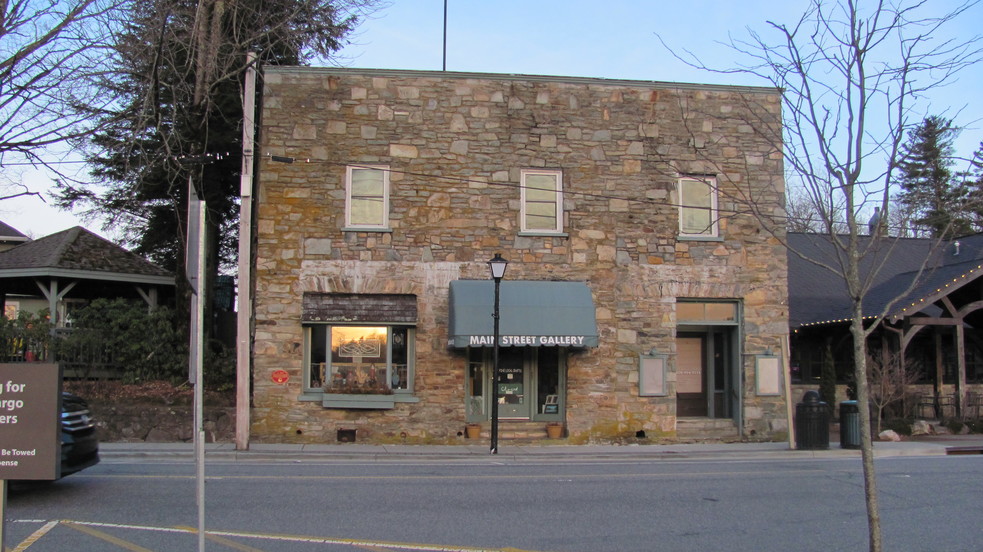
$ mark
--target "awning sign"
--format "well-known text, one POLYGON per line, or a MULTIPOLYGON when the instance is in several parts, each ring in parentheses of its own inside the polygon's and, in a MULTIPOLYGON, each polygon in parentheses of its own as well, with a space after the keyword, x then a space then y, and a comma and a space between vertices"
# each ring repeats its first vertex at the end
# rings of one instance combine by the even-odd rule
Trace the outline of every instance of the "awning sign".
MULTIPOLYGON (((599 339, 596 323, 595 309, 590 288, 582 281, 501 281, 499 345, 509 347, 597 347, 599 339)), ((494 283, 489 280, 454 280, 449 285, 449 329, 448 341, 450 347, 494 347, 494 283)))
MULTIPOLYGON (((587 342, 588 336, 578 335, 580 336, 562 335, 557 336, 551 335, 501 335, 499 341, 499 346, 561 346, 584 347, 587 342)), ((469 337, 469 346, 474 347, 485 347, 494 345, 494 335, 473 335, 469 337)))

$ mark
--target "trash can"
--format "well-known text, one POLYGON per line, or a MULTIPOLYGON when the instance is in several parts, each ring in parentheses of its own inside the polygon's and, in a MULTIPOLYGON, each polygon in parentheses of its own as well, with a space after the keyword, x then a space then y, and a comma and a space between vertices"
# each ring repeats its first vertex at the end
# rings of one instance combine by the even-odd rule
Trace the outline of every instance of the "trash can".
POLYGON ((856 400, 850 400, 846 401, 842 401, 839 406, 840 428, 840 444, 841 448, 850 449, 859 449, 861 445, 860 425, 859 408, 856 400))
POLYGON ((807 391, 804 395, 802 401, 796 407, 795 425, 796 437, 796 448, 800 450, 825 450, 829 448, 829 412, 827 403, 821 401, 819 393, 815 391, 807 391))

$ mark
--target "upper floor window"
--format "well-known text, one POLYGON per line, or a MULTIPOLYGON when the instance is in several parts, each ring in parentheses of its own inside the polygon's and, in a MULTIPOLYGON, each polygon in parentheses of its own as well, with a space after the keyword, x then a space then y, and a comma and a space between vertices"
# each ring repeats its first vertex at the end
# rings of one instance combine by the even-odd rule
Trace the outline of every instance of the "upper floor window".
POLYGON ((715 179, 707 177, 699 178, 682 178, 679 182, 680 232, 681 236, 704 237, 714 237, 718 236, 717 213, 717 196, 715 179))
POLYGON ((348 166, 346 170, 346 228, 351 229, 389 230, 389 166, 348 166))
POLYGON ((559 233, 563 231, 562 224, 562 172, 553 170, 522 170, 521 175, 521 231, 539 233, 559 233))

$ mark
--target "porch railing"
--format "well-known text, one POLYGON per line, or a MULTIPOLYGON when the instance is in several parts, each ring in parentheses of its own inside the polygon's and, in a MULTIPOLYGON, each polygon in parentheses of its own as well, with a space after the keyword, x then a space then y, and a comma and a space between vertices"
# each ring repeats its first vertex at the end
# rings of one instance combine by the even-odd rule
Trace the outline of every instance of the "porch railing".
POLYGON ((35 332, 31 333, 21 332, 5 332, 0 337, 0 362, 10 363, 31 362, 58 362, 62 364, 65 377, 76 378, 112 378, 121 376, 121 366, 116 360, 113 351, 97 338, 81 340, 71 340, 67 339, 75 330, 68 328, 55 329, 51 334, 39 335, 35 332))

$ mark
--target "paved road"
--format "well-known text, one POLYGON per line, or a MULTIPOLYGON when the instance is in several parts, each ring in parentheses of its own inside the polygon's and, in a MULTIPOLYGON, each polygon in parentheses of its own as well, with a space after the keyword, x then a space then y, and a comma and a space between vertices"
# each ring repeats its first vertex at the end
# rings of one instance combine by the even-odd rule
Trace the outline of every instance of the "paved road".
MULTIPOLYGON (((788 456, 774 451, 741 457, 621 457, 580 455, 424 458, 395 455, 367 458, 289 455, 270 460, 256 456, 208 461, 207 507, 208 550, 293 551, 430 550, 632 551, 673 550, 864 550, 866 530, 859 460, 847 454, 788 456)), ((157 458, 110 454, 101 465, 49 486, 12 493, 8 501, 7 547, 34 552, 64 551, 149 550, 161 552, 196 549, 193 465, 184 453, 157 458)), ((877 459, 886 550, 980 550, 983 528, 969 512, 978 510, 979 477, 983 456, 889 456, 877 459)))

